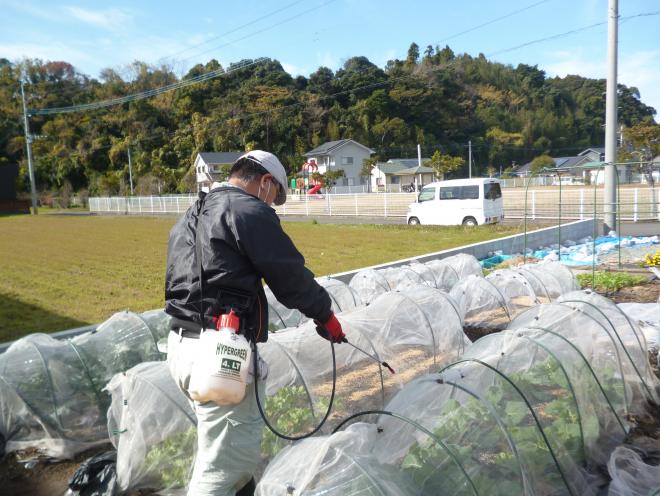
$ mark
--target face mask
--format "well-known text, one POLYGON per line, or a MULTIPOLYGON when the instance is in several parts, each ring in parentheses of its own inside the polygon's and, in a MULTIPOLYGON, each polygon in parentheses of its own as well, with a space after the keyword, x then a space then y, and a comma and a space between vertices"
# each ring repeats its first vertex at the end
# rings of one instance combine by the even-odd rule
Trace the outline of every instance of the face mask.
POLYGON ((267 203, 267 201, 266 201, 269 195, 272 182, 273 181, 269 181, 268 188, 266 193, 265 198, 262 199, 260 195, 262 187, 261 188, 261 184, 259 185, 259 189, 257 197, 262 201, 265 203, 267 203))

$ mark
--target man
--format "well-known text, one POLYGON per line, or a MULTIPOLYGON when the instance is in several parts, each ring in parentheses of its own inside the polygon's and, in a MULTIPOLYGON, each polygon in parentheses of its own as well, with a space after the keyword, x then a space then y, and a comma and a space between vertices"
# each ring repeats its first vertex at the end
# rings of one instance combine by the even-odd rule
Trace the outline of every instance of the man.
MULTIPOLYGON (((286 201, 287 172, 274 154, 258 150, 244 154, 233 165, 227 183, 214 183, 209 193, 199 199, 174 226, 169 237, 165 293, 167 313, 172 316, 172 328, 168 341, 168 362, 170 370, 179 387, 187 394, 191 370, 197 351, 197 339, 202 328, 213 329, 219 316, 233 310, 240 314, 240 333, 253 343, 267 341, 268 307, 262 284, 263 278, 280 302, 319 322, 318 334, 338 344, 344 337, 341 326, 332 311, 329 295, 314 279, 313 275, 305 266, 303 257, 282 229, 272 204, 281 205, 286 201)), ((254 489, 253 475, 260 458, 260 446, 263 423, 255 402, 254 382, 250 382, 242 403, 232 406, 220 406, 212 402, 193 402, 198 422, 198 446, 193 473, 188 492, 188 496, 251 494, 254 489)), ((265 366, 259 363, 259 377, 265 379, 265 366)), ((260 398, 265 398, 263 379, 259 384, 260 398)))

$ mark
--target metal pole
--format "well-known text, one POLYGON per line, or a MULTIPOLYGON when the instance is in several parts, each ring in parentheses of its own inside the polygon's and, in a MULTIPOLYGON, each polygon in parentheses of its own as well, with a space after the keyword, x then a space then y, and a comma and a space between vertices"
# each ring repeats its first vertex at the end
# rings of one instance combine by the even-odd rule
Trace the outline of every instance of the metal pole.
POLYGON ((468 144, 469 146, 469 178, 472 178, 472 156, 471 143, 471 139, 468 144))
POLYGON ((20 83, 23 108, 24 127, 27 151, 28 168, 31 192, 32 214, 38 214, 37 205, 37 197, 34 170, 32 159, 32 151, 31 146, 32 142, 32 138, 29 127, 29 121, 25 96, 23 79, 20 83))
POLYGON ((419 144, 417 145, 418 161, 418 166, 420 167, 422 166, 421 149, 421 145, 419 144))
POLYGON ((127 149, 128 155, 129 178, 131 196, 135 195, 134 194, 133 180, 132 173, 132 163, 131 159, 130 144, 127 149))
POLYGON ((558 214, 558 258, 561 263, 561 226, 562 218, 561 220, 562 212, 562 186, 561 175, 558 171, 557 175, 559 182, 559 191, 558 214))
POLYGON ((617 63, 618 13, 618 0, 608 0, 608 69, 606 102, 605 160, 606 164, 604 178, 605 182, 603 203, 604 221, 604 235, 616 228, 616 176, 617 171, 615 166, 617 146, 617 63))

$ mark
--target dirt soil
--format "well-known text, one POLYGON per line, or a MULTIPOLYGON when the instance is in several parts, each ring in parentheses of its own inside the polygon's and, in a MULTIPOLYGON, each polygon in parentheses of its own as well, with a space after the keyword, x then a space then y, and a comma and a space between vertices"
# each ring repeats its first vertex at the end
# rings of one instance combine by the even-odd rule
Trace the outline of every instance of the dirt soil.
POLYGON ((83 461, 96 454, 112 449, 112 445, 108 444, 93 448, 77 455, 73 460, 52 462, 48 459, 39 457, 39 453, 33 450, 27 450, 23 452, 15 452, 6 456, 0 464, 0 494, 16 496, 62 496, 68 488, 68 481, 83 461))
POLYGON ((610 298, 617 303, 626 303, 630 302, 647 303, 651 303, 658 302, 660 297, 660 280, 657 279, 641 285, 624 288, 610 296, 610 298))

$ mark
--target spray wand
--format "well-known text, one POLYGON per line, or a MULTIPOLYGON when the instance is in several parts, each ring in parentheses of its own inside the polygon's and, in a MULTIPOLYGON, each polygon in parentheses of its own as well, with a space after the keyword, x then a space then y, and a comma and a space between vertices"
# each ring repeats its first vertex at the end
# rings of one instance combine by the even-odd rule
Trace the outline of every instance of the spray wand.
POLYGON ((351 346, 355 349, 384 367, 389 370, 390 373, 395 374, 395 370, 385 361, 380 361, 379 358, 369 353, 352 343, 348 341, 346 337, 342 338, 342 343, 345 343, 351 346))

